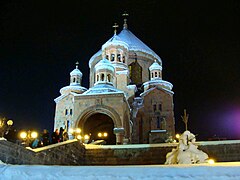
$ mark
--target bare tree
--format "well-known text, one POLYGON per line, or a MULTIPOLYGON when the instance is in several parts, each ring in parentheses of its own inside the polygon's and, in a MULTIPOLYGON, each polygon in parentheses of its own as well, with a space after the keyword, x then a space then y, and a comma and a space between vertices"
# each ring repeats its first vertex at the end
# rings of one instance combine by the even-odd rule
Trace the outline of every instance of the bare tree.
POLYGON ((188 128, 188 120, 189 114, 186 113, 186 109, 184 109, 184 115, 182 116, 181 117, 183 121, 185 124, 185 130, 189 129, 188 128))

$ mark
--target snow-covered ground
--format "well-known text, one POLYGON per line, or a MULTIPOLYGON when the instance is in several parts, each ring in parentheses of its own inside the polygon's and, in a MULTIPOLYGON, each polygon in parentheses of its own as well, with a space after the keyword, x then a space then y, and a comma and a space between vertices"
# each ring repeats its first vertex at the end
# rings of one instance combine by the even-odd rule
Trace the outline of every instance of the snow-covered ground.
POLYGON ((140 179, 154 179, 168 180, 172 179, 179 180, 191 180, 195 179, 200 180, 240 180, 240 162, 224 163, 217 163, 213 165, 208 164, 194 165, 162 165, 140 166, 51 166, 29 165, 8 165, 0 162, 0 180, 16 180, 28 179, 35 180, 44 180, 48 179, 50 180, 55 179, 62 180, 69 179, 73 180, 77 179, 86 180, 98 180, 96 179, 112 180, 117 179, 124 180, 133 179, 131 180, 140 179))

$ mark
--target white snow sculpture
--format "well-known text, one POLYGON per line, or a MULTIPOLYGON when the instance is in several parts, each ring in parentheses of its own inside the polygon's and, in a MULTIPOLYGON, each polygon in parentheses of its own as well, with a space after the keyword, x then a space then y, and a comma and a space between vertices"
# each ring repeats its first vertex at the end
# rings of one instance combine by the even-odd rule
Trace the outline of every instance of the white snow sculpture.
POLYGON ((185 131, 180 137, 178 146, 176 149, 172 149, 172 152, 169 152, 166 156, 166 160, 165 164, 190 164, 203 163, 207 162, 208 156, 207 154, 202 151, 197 149, 198 147, 195 143, 196 139, 194 134, 193 134, 189 131, 185 131))

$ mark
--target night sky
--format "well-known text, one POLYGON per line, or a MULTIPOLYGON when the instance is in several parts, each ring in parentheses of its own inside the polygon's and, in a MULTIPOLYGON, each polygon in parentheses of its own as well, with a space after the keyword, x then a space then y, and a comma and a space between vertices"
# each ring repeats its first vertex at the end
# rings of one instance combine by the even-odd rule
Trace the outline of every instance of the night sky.
POLYGON ((54 99, 60 95, 59 89, 69 84, 69 74, 75 67, 75 61, 81 62, 79 68, 83 74, 82 85, 88 88, 89 68, 87 63, 90 59, 113 34, 112 25, 116 22, 120 25, 118 32, 122 29, 123 19, 121 15, 125 10, 129 13, 128 26, 133 33, 160 56, 163 62, 163 79, 173 83, 175 111, 176 131, 181 133, 184 128, 184 124, 181 119, 184 107, 189 114, 189 129, 194 133, 199 135, 199 139, 206 139, 213 136, 224 137, 230 139, 240 139, 240 23, 240 1, 180 1, 138 0, 126 1, 122 0, 102 1, 58 1, 54 2, 30 1, 10 1, 0 2, 0 115, 14 120, 16 128, 34 128, 40 130, 44 128, 52 130, 55 110, 55 104, 54 99))

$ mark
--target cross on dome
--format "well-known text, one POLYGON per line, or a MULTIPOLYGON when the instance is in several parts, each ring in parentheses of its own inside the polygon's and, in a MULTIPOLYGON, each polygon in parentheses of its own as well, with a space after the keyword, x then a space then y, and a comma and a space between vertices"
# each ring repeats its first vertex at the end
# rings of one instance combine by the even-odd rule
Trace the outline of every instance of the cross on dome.
POLYGON ((114 28, 114 34, 115 36, 117 32, 117 28, 119 27, 116 22, 112 27, 114 28))
POLYGON ((79 62, 78 61, 74 64, 76 64, 76 69, 78 69, 79 62))
POLYGON ((123 29, 127 29, 128 25, 127 24, 127 18, 129 15, 129 14, 125 12, 121 15, 125 18, 124 19, 123 29))

